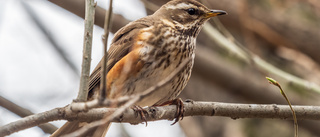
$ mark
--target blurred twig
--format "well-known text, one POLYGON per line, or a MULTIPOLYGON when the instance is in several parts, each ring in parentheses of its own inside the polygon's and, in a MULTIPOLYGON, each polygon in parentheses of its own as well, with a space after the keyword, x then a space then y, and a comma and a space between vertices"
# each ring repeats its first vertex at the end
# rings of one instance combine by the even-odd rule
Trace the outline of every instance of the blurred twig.
MULTIPOLYGON (((82 18, 84 18, 85 14, 84 8, 83 8, 85 5, 85 0, 48 0, 51 2, 69 11, 82 18)), ((115 32, 119 29, 125 25, 129 23, 129 20, 125 19, 122 15, 118 14, 114 14, 112 15, 113 19, 111 25, 112 25, 111 30, 111 32, 115 32)), ((96 6, 95 11, 95 25, 96 25, 102 28, 104 27, 105 16, 106 10, 98 6, 96 6)))
POLYGON ((52 35, 50 34, 46 28, 46 27, 40 20, 37 15, 33 10, 26 2, 27 1, 21 1, 23 6, 27 12, 30 16, 31 18, 39 28, 40 30, 49 41, 55 50, 60 56, 67 65, 69 66, 76 76, 79 76, 79 71, 75 64, 69 59, 67 55, 64 51, 58 44, 54 39, 52 35))
POLYGON ((83 48, 83 54, 81 71, 80 86, 78 94, 77 101, 85 101, 87 100, 88 92, 89 78, 91 61, 92 41, 93 31, 94 19, 95 9, 96 3, 94 3, 94 0, 86 0, 86 4, 85 9, 86 9, 85 22, 84 39, 83 48))
POLYGON ((314 12, 319 16, 320 16, 320 1, 318 0, 299 0, 303 2, 308 2, 313 8, 314 12))
MULTIPOLYGON (((34 113, 33 113, 29 110, 22 107, 1 96, 0 97, 0 106, 1 106, 6 109, 21 117, 25 117, 30 115, 34 115, 34 113)), ((38 127, 42 129, 45 133, 51 134, 56 130, 58 130, 56 129, 58 128, 53 125, 49 123, 45 123, 45 124, 38 125, 38 127)))
POLYGON ((203 28, 203 30, 209 37, 210 38, 216 42, 217 42, 218 45, 222 46, 232 53, 233 54, 240 58, 242 60, 248 63, 250 63, 251 62, 250 57, 251 55, 246 52, 248 51, 245 51, 238 47, 241 47, 237 45, 231 41, 221 34, 218 30, 213 27, 208 23, 206 23, 203 28))
POLYGON ((240 49, 236 44, 230 41, 209 24, 205 24, 204 27, 204 32, 207 33, 210 38, 217 42, 218 45, 223 47, 227 49, 228 51, 232 52, 237 55, 239 55, 238 57, 242 60, 249 62, 252 60, 254 65, 258 67, 260 69, 265 71, 269 73, 271 73, 284 79, 292 86, 294 86, 302 88, 307 89, 314 92, 320 93, 320 86, 316 84, 297 77, 290 74, 268 63, 252 53, 248 54, 240 49))
POLYGON ((157 5, 146 0, 141 0, 141 2, 143 2, 146 8, 154 12, 155 11, 159 9, 161 7, 157 5))
POLYGON ((102 59, 102 66, 100 86, 100 90, 99 101, 103 102, 106 96, 106 84, 107 82, 106 75, 108 72, 107 68, 108 54, 107 50, 108 48, 108 38, 111 24, 112 12, 112 6, 113 0, 109 0, 109 9, 105 15, 104 33, 103 38, 104 46, 103 51, 103 55, 104 55, 102 59))
MULTIPOLYGON (((262 22, 274 31, 280 35, 293 45, 282 45, 281 40, 277 45, 283 46, 294 49, 303 53, 310 57, 315 61, 319 63, 320 61, 320 54, 317 53, 320 49, 319 43, 320 39, 318 37, 320 33, 319 28, 319 24, 316 20, 318 19, 313 19, 313 23, 307 22, 305 21, 310 19, 309 15, 303 14, 304 12, 303 9, 296 8, 291 10, 297 11, 293 15, 287 12, 283 13, 278 9, 268 7, 264 7, 269 1, 266 0, 262 1, 250 1, 249 10, 251 17, 256 20, 262 22)), ((231 0, 217 1, 211 0, 207 2, 215 8, 222 8, 228 12, 228 16, 224 16, 223 22, 227 27, 232 29, 233 31, 232 33, 240 37, 240 39, 244 37, 239 32, 239 28, 243 27, 239 21, 243 16, 238 10, 240 8, 242 1, 235 1, 231 0)), ((254 26, 256 25, 251 25, 252 29, 262 31, 254 26)), ((259 36, 263 37, 261 40, 264 41, 264 36, 257 33, 259 36)), ((312 18, 311 19, 317 17, 311 14, 312 18)), ((277 41, 272 42, 277 44, 277 41)), ((268 37, 274 37, 269 35, 268 35, 268 37)), ((264 32, 260 32, 261 34, 264 32)))

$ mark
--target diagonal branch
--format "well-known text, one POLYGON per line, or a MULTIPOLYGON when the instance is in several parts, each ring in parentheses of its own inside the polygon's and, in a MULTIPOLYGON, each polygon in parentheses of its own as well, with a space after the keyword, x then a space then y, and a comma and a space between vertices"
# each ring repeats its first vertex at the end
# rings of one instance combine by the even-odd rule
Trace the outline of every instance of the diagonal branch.
MULTIPOLYGON (((71 12, 80 17, 84 19, 85 17, 85 12, 83 8, 85 6, 84 1, 86 0, 49 0, 49 1, 66 10, 71 12)), ((111 28, 111 32, 115 32, 121 28, 122 27, 129 23, 129 20, 125 19, 122 15, 118 14, 113 14, 112 17, 113 17, 112 20, 113 23, 111 23, 112 27, 111 28)), ((96 25, 102 28, 104 27, 105 18, 106 10, 101 7, 97 6, 96 5, 95 14, 95 25, 96 25)))
POLYGON ((73 61, 69 58, 67 53, 60 47, 62 46, 58 44, 51 33, 49 33, 48 29, 46 26, 40 19, 37 15, 37 14, 32 7, 29 6, 26 1, 21 1, 22 5, 25 9, 28 14, 29 14, 31 18, 37 26, 42 34, 45 36, 50 43, 50 44, 59 56, 68 66, 76 76, 79 76, 78 72, 79 72, 78 68, 77 67, 73 61))
MULTIPOLYGON (((6 109, 12 112, 21 117, 24 117, 28 116, 33 115, 35 114, 33 113, 29 110, 22 107, 1 96, 0 97, 0 106, 1 106, 6 109)), ((56 128, 54 125, 47 123, 45 124, 39 125, 37 126, 43 130, 43 132, 51 134, 56 130, 57 130, 57 126, 56 128)))
POLYGON ((234 54, 236 54, 239 59, 251 63, 261 70, 271 73, 284 79, 293 86, 302 88, 303 89, 307 89, 314 92, 319 93, 320 93, 320 86, 316 84, 300 78, 296 76, 290 74, 280 69, 265 61, 256 55, 248 51, 238 48, 239 46, 235 43, 229 40, 225 37, 213 27, 209 24, 205 24, 203 29, 206 34, 213 40, 218 43, 218 45, 226 49, 234 54))
POLYGON ((42 124, 47 123, 51 121, 57 120, 61 119, 58 117, 62 117, 62 116, 60 112, 64 112, 63 109, 64 108, 55 108, 55 109, 48 111, 25 117, 19 120, 0 127, 0 136, 4 136, 12 134, 12 133, 16 132, 29 128, 42 124))

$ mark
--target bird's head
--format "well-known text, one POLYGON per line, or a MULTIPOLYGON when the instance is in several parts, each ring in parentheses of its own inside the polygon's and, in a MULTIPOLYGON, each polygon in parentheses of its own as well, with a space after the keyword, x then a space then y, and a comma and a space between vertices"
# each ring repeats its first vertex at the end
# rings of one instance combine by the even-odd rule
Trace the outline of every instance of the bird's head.
POLYGON ((209 18, 221 15, 227 14, 227 12, 220 10, 212 10, 208 8, 202 4, 194 0, 173 0, 164 5, 156 12, 155 13, 156 16, 160 17, 160 19, 165 21, 167 23, 172 23, 175 27, 176 29, 185 30, 189 29, 188 30, 197 28, 201 28, 201 27, 209 18))

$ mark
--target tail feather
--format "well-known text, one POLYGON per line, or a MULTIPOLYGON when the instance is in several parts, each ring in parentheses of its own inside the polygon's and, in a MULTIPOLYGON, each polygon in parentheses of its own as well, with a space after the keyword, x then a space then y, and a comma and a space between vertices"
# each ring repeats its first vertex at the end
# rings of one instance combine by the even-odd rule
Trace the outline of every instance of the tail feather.
MULTIPOLYGON (((72 122, 68 122, 65 124, 51 135, 50 137, 60 137, 60 136, 68 134, 74 132, 82 127, 89 123, 83 122, 74 121, 72 122)), ((87 131, 87 132, 80 136, 78 137, 104 137, 106 134, 111 124, 112 123, 107 123, 101 126, 97 127, 96 127, 92 129, 87 131)))

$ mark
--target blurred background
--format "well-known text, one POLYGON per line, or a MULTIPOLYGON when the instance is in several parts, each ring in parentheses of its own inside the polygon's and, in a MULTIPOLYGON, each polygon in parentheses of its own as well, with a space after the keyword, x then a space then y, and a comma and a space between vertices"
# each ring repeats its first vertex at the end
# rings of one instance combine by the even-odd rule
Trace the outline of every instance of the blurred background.
MULTIPOLYGON (((208 101, 238 103, 265 104, 287 104, 277 88, 267 83, 265 76, 275 78, 282 85, 293 105, 319 105, 320 65, 320 1, 314 0, 222 0, 201 0, 208 8, 224 10, 228 12, 228 16, 221 16, 217 19, 210 20, 198 37, 196 58, 192 76, 187 86, 180 96, 183 100, 190 99, 197 101, 208 101)), ((79 79, 82 54, 84 26, 84 0, 0 0, 0 96, 9 100, 35 113, 41 112, 66 105, 76 98, 79 86, 79 79)), ((180 123, 170 127, 171 121, 148 122, 148 127, 142 124, 133 126, 129 124, 113 124, 107 136, 112 137, 141 136, 194 137, 270 137, 292 137, 294 134, 292 121, 273 119, 234 119, 221 117, 185 117, 180 123)), ((151 14, 169 0, 115 0, 110 39, 112 39, 112 34, 129 22, 145 16, 151 14)), ((102 56, 102 41, 104 14, 109 1, 98 0, 96 14, 93 38, 92 64, 90 69, 93 69, 102 56)), ((299 135, 306 137, 320 136, 320 122, 308 120, 299 121, 299 135)), ((0 106, 0 126, 16 120, 21 117, 0 106)), ((11 134, 12 137, 25 136, 32 136, 37 137, 50 136, 37 127, 11 134)), ((51 122, 59 128, 65 121, 51 122)), ((0 105, 6 106, 1 100, 0 105)))

